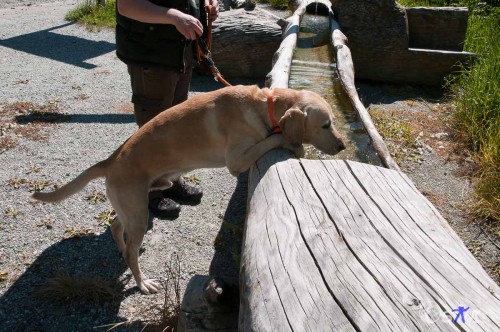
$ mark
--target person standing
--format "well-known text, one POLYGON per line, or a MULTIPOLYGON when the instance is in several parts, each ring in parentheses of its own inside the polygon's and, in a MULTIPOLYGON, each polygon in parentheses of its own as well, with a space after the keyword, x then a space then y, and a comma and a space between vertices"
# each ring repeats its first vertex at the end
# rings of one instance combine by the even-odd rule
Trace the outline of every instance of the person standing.
MULTIPOLYGON (((117 0, 116 13, 116 54, 127 66, 131 82, 135 121, 140 128, 159 113, 187 100, 194 62, 193 49, 195 40, 204 34, 206 18, 205 5, 212 4, 212 10, 209 14, 211 20, 216 20, 219 11, 218 0, 117 0)), ((178 216, 181 207, 175 200, 190 204, 199 204, 203 193, 200 187, 188 185, 181 177, 171 188, 163 191, 151 191, 149 199, 149 211, 158 218, 172 218, 178 216)))

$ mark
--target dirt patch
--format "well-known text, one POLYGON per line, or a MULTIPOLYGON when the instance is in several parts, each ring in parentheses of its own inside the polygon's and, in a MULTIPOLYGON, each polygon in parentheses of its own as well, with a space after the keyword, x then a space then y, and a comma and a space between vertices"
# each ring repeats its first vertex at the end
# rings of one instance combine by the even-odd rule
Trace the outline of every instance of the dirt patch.
POLYGON ((60 114, 60 108, 57 99, 43 104, 38 104, 31 102, 22 101, 6 104, 0 111, 0 153, 4 152, 15 147, 19 144, 19 138, 24 138, 33 141, 39 141, 46 142, 50 137, 50 131, 51 127, 58 123, 66 121, 71 117, 65 114, 60 114))

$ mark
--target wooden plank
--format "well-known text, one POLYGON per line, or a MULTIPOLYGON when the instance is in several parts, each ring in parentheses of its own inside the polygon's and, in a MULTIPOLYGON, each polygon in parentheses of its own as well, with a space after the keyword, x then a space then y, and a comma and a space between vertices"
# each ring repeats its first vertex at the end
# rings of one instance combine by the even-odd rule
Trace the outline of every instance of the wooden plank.
POLYGON ((286 331, 293 330, 308 331, 343 330, 380 331, 396 330, 403 331, 498 330, 500 326, 498 286, 492 281, 428 200, 418 192, 409 179, 399 172, 354 162, 334 161, 317 161, 288 159, 288 155, 273 152, 265 155, 252 170, 249 185, 249 203, 242 259, 241 283, 240 330, 286 331), (460 306, 470 307, 465 316, 466 323, 454 322, 453 310, 460 306))
POLYGON ((252 171, 248 212, 252 217, 245 227, 245 248, 242 255, 242 263, 240 275, 246 276, 240 280, 240 330, 245 331, 261 330, 266 331, 318 331, 318 326, 324 331, 353 331, 354 329, 337 304, 324 283, 323 278, 317 269, 315 260, 310 254, 297 226, 297 216, 293 206, 287 202, 286 194, 281 188, 279 174, 274 164, 276 160, 287 160, 289 155, 278 151, 274 151, 257 166, 252 171))

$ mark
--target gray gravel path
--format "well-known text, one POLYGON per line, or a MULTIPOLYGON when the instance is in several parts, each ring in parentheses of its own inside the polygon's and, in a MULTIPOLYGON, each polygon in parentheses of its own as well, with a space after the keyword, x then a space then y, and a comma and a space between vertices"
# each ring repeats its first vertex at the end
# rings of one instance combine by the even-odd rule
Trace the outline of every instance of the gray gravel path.
MULTIPOLYGON (((56 184, 63 184, 97 161, 105 158, 136 130, 131 110, 129 83, 125 65, 114 56, 114 31, 91 32, 81 27, 64 21, 64 14, 76 5, 76 1, 0 1, 0 108, 19 101, 57 105, 64 114, 70 115, 69 120, 50 128, 50 137, 46 143, 18 138, 19 146, 0 154, 0 279, 0 331, 95 331, 94 327, 127 320, 150 319, 154 314, 153 307, 163 302, 163 294, 144 296, 139 293, 105 226, 99 225, 96 215, 111 208, 109 202, 91 203, 85 198, 95 191, 104 192, 103 180, 92 182, 84 191, 58 205, 44 204, 31 204, 27 184, 17 188, 9 183, 16 179, 35 181, 46 180, 56 184), (37 294, 37 289, 59 271, 72 275, 96 276, 115 284, 119 280, 124 282, 123 299, 111 300, 96 306, 74 302, 54 303, 37 294), (65 232, 70 228, 91 230, 91 235, 76 239, 64 240, 65 232), (47 219, 54 226, 46 228, 47 219)), ((194 274, 237 275, 241 230, 246 208, 246 185, 244 175, 239 179, 230 176, 226 169, 209 169, 194 172, 190 175, 199 179, 206 195, 198 206, 184 206, 179 218, 171 221, 152 220, 140 260, 147 277, 164 278, 165 264, 174 252, 179 254, 181 261, 181 290, 194 274)), ((190 95, 220 88, 210 77, 194 77, 190 95)), ((233 80, 233 83, 253 84, 262 82, 233 80)))

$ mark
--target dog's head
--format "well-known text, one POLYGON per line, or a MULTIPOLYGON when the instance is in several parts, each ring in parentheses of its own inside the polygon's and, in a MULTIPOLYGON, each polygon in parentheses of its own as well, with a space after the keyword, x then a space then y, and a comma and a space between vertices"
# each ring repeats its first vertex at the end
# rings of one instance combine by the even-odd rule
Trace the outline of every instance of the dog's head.
POLYGON ((300 97, 285 113, 278 122, 285 138, 294 146, 298 146, 304 143, 311 144, 319 150, 329 155, 333 155, 346 148, 342 137, 335 128, 334 116, 331 107, 322 97, 315 93, 310 91, 303 90, 298 92, 300 97))

